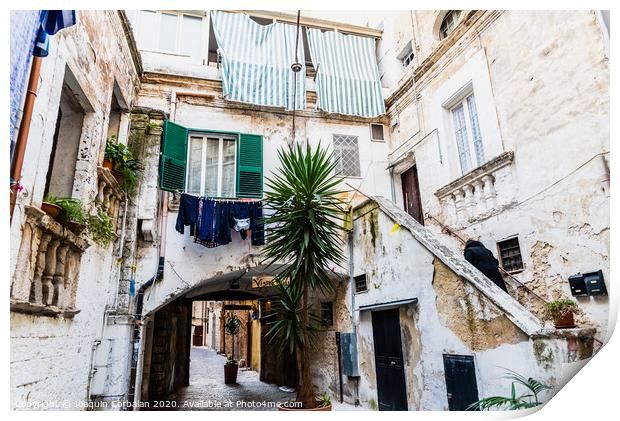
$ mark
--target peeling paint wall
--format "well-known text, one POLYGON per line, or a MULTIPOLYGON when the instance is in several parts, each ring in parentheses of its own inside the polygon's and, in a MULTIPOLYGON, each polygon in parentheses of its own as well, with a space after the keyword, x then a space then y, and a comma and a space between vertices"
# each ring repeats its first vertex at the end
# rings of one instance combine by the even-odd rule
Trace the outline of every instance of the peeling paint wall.
MULTIPOLYGON (((417 303, 400 306, 400 320, 408 404, 409 410, 447 410, 448 406, 443 359, 444 353, 474 356, 479 397, 509 394, 510 382, 503 380, 504 367, 553 385, 556 391, 568 375, 567 367, 586 355, 587 351, 579 356, 570 357, 571 347, 577 351, 579 340, 573 346, 569 343, 576 340, 552 336, 531 338, 511 322, 500 308, 471 284, 457 275, 416 240, 408 230, 395 225, 395 221, 378 209, 375 202, 371 201, 354 212, 354 275, 366 274, 368 291, 355 294, 356 307, 386 303, 402 300, 417 299, 417 303)), ((360 375, 359 398, 363 406, 371 409, 377 402, 377 393, 371 310, 357 310, 354 317, 357 329, 360 375)), ((542 398, 549 399, 553 391, 542 398)))
MULTIPOLYGON (((77 11, 78 24, 50 37, 50 55, 42 60, 40 84, 33 112, 21 181, 24 187, 18 198, 11 226, 11 267, 12 278, 22 272, 16 265, 25 257, 19 255, 24 217, 24 205, 40 206, 43 197, 64 77, 71 71, 75 80, 69 80, 73 87, 78 86, 87 107, 75 160, 67 165, 75 167, 75 178, 68 192, 86 204, 94 203, 97 192, 97 166, 101 165, 102 155, 108 129, 110 107, 115 83, 127 104, 131 104, 139 85, 138 77, 119 15, 116 11, 77 11)), ((105 364, 117 358, 120 370, 129 362, 129 343, 125 340, 119 354, 102 353, 101 359, 94 361, 94 352, 103 336, 107 305, 114 301, 116 290, 116 262, 117 252, 112 245, 103 247, 93 243, 81 257, 75 305, 81 311, 72 319, 11 313, 11 408, 33 408, 45 405, 85 410, 89 392, 90 374, 94 364, 105 364)), ((114 374, 109 380, 119 385, 126 393, 128 370, 127 375, 119 380, 114 374)), ((108 338, 114 339, 119 332, 112 330, 108 338)), ((110 342, 104 341, 99 346, 107 350, 110 342)))

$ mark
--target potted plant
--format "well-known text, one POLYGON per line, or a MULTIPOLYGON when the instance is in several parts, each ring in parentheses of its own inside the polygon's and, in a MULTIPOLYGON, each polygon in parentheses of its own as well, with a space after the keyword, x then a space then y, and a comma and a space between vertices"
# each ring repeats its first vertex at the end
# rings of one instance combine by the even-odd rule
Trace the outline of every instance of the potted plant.
POLYGON ((234 337, 239 333, 241 326, 241 321, 237 315, 230 311, 226 316, 224 325, 225 333, 229 334, 232 338, 232 354, 228 357, 224 367, 225 384, 234 384, 237 382, 238 362, 234 358, 234 337))
POLYGON ((130 149, 123 144, 116 142, 116 139, 113 135, 106 144, 104 163, 104 167, 111 169, 113 175, 127 193, 133 193, 137 185, 137 175, 141 168, 139 161, 134 158, 130 149))
POLYGON ((56 203, 57 199, 55 196, 49 194, 45 196, 41 205, 41 209, 49 216, 55 220, 59 215, 62 208, 56 203))
POLYGON ((316 404, 316 409, 322 411, 331 411, 332 409, 331 399, 329 395, 325 393, 321 395, 317 396, 315 400, 316 404))
POLYGON ((543 317, 544 320, 553 320, 555 328, 559 329, 564 328, 571 328, 575 327, 574 314, 579 314, 581 311, 575 301, 568 299, 562 299, 560 300, 555 300, 545 304, 544 308, 543 317))
POLYGON ((269 227, 269 239, 264 252, 269 266, 282 262, 287 263, 274 280, 280 292, 272 307, 273 311, 268 322, 271 326, 267 334, 281 352, 288 352, 296 356, 298 379, 296 401, 302 404, 300 409, 311 410, 317 406, 310 370, 310 354, 315 347, 315 334, 320 328, 320 317, 311 310, 309 299, 311 291, 317 290, 327 294, 334 290, 331 267, 344 263, 341 244, 341 226, 344 204, 339 198, 341 192, 336 188, 342 179, 332 177, 336 163, 331 154, 319 146, 314 150, 308 145, 304 148, 297 144, 278 151, 281 166, 277 173, 267 181, 266 206, 276 211, 265 220, 269 227))
POLYGON ((115 239, 114 227, 110 217, 102 208, 98 207, 97 208, 96 214, 88 216, 88 229, 90 234, 94 240, 105 246, 115 239))
POLYGON ((88 221, 86 214, 81 202, 77 199, 71 198, 56 198, 55 204, 61 207, 60 219, 67 228, 79 236, 83 232, 87 225, 88 221))

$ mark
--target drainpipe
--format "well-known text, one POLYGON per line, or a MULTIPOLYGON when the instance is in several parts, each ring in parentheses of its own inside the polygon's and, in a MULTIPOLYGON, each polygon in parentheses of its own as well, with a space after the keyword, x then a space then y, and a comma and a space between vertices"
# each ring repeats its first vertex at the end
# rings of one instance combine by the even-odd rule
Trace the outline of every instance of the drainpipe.
POLYGON ((16 141, 13 160, 11 165, 10 206, 10 224, 12 221, 13 213, 17 198, 17 187, 21 178, 21 174, 30 127, 32 118, 32 114, 39 84, 39 79, 42 61, 42 57, 33 56, 27 91, 21 123, 16 141))

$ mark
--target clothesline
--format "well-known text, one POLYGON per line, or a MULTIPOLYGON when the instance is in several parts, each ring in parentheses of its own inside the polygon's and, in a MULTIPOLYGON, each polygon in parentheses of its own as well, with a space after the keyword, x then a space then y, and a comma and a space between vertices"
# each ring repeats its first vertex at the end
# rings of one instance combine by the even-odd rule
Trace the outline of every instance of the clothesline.
POLYGON ((175 228, 179 233, 184 234, 184 226, 190 226, 190 235, 194 235, 194 242, 198 243, 210 248, 228 244, 232 241, 231 230, 238 232, 243 241, 250 233, 251 243, 255 246, 264 245, 264 226, 261 200, 251 199, 217 199, 195 196, 183 193, 180 198, 179 211, 175 228))

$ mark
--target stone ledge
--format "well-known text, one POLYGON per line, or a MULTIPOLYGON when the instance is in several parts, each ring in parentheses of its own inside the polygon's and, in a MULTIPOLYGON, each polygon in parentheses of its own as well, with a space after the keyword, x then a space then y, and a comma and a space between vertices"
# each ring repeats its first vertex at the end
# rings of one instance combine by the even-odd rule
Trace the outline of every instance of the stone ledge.
POLYGON ((119 184, 116 179, 113 175, 110 169, 101 166, 97 166, 97 172, 100 180, 101 180, 110 188, 113 193, 117 198, 122 199, 123 195, 122 190, 119 184))
POLYGON ((514 151, 507 151, 490 160, 481 166, 469 172, 436 191, 435 196, 440 199, 441 199, 447 196, 466 185, 470 184, 477 180, 502 168, 512 163, 514 159, 514 151))
POLYGON ((28 314, 37 316, 56 317, 72 318, 82 310, 73 308, 64 309, 54 306, 47 306, 47 305, 31 303, 26 301, 18 300, 11 300, 10 307, 11 312, 18 313, 28 314))
POLYGON ((86 250, 91 245, 84 237, 78 236, 46 214, 43 210, 31 205, 25 205, 25 214, 30 223, 42 230, 62 239, 70 244, 82 252, 86 250))
POLYGON ((544 329, 538 334, 533 336, 533 338, 550 338, 565 339, 592 338, 595 336, 597 329, 594 327, 578 327, 574 328, 560 329, 552 328, 548 328, 544 329))

